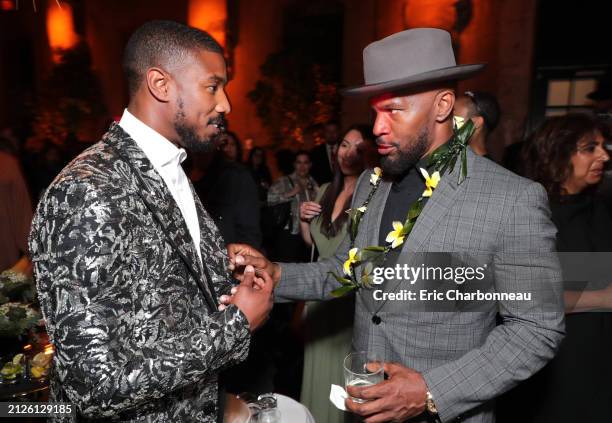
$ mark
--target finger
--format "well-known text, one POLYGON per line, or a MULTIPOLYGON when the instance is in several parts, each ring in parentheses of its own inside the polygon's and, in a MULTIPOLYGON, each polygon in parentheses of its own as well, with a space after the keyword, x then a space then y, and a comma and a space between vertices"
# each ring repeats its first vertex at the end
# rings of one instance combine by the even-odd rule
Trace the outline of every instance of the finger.
POLYGON ((397 419, 397 415, 391 411, 382 412, 368 417, 364 421, 364 423, 381 423, 388 422, 403 421, 410 416, 404 417, 399 420, 397 419))
POLYGON ((347 409, 358 415, 363 416, 369 416, 380 412, 385 411, 383 399, 380 399, 363 403, 357 403, 350 398, 345 399, 345 405, 347 409))
POLYGON ((352 397, 359 398, 367 400, 374 400, 383 397, 386 390, 387 381, 384 381, 377 384, 366 387, 347 386, 347 393, 352 397))
POLYGON ((244 247, 248 247, 244 244, 235 244, 231 243, 233 244, 228 244, 227 247, 228 254, 230 261, 233 261, 236 255, 240 254, 244 251, 248 250, 244 247))
POLYGON ((373 362, 369 362, 366 364, 366 368, 369 372, 374 373, 375 373, 381 370, 382 367, 384 372, 384 363, 383 363, 379 361, 371 361, 373 362))
POLYGON ((232 295, 236 294, 237 291, 238 293, 238 287, 235 286, 231 288, 230 292, 232 295))
MULTIPOLYGON (((254 280, 254 285, 253 287, 257 289, 263 289, 265 284, 265 280, 264 279, 260 277, 255 277, 254 280)), ((256 271, 256 276, 257 276, 257 272, 256 271)))
POLYGON ((219 297, 219 301, 220 303, 225 305, 230 304, 232 299, 230 296, 226 295, 223 295, 219 297))
POLYGON ((274 283, 271 276, 266 272, 262 270, 261 275, 262 280, 263 278, 264 284, 262 288, 262 289, 267 292, 272 292, 274 288, 274 283))
MULTIPOLYGON (((254 267, 256 269, 266 269, 267 259, 264 258, 266 257, 257 257, 249 255, 245 255, 241 257, 245 260, 240 264, 246 266, 250 265, 254 267)), ((237 260, 236 264, 239 264, 237 260)))
POLYGON ((398 372, 403 369, 407 369, 405 367, 400 365, 396 363, 389 363, 385 362, 383 366, 384 370, 384 372, 388 374, 391 377, 398 372))
POLYGON ((253 285, 253 281, 255 277, 255 271, 252 265, 247 265, 244 270, 244 277, 240 284, 241 286, 245 286, 252 287, 253 285))
POLYGON ((222 304, 221 303, 218 307, 218 310, 221 311, 225 310, 226 308, 226 306, 222 304))

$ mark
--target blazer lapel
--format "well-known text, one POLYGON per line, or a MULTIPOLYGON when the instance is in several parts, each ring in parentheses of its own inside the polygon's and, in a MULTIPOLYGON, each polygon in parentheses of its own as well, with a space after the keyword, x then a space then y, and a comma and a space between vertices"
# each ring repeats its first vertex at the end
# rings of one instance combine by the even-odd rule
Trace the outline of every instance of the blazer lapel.
POLYGON ((375 211, 368 216, 366 228, 366 234, 367 232, 366 240, 367 246, 374 246, 379 245, 380 227, 386 203, 392 184, 391 182, 382 180, 376 193, 373 197, 368 207, 368 211, 375 211))
MULTIPOLYGON (((450 208, 455 202, 456 197, 461 190, 461 185, 457 184, 458 175, 460 168, 458 160, 452 172, 445 174, 424 207, 415 224, 412 230, 402 247, 402 252, 422 252, 424 244, 429 238, 432 231, 439 226, 440 220, 449 212, 450 208)), ((466 184, 467 180, 470 176, 470 169, 474 161, 474 154, 468 147, 467 158, 467 165, 468 171, 466 179, 462 184, 466 184)))
POLYGON ((137 192, 162 228, 165 234, 178 253, 188 269, 192 274, 206 300, 209 309, 213 312, 217 310, 217 304, 213 297, 214 290, 209 279, 205 277, 198 258, 192 238, 189 233, 186 223, 177 204, 160 175, 154 168, 144 153, 130 136, 117 124, 113 124, 109 130, 109 136, 107 140, 124 160, 132 169, 138 184, 137 192))
MULTIPOLYGON (((462 186, 456 184, 460 165, 457 163, 453 172, 446 174, 441 180, 439 185, 427 202, 411 232, 402 247, 402 252, 416 252, 420 250, 431 232, 448 212, 451 205, 455 202, 455 198, 462 186)), ((379 245, 380 228, 385 207, 392 183, 383 179, 379 188, 368 206, 368 211, 375 212, 366 216, 366 230, 365 245, 379 245)), ((474 153, 469 148, 467 161, 468 171, 467 179, 470 175, 469 171, 474 161, 474 153)))
POLYGON ((214 221, 205 209, 193 185, 190 183, 191 190, 193 195, 196 207, 201 235, 199 247, 203 258, 206 257, 205 262, 203 259, 203 270, 211 284, 211 289, 215 292, 217 296, 223 294, 223 284, 228 284, 231 277, 227 270, 229 263, 225 254, 226 248, 225 242, 214 221))

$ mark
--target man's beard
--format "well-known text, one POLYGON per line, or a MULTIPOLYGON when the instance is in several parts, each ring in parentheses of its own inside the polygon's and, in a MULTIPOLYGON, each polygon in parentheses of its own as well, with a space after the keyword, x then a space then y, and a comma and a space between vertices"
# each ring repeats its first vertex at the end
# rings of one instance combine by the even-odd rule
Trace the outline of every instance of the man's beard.
POLYGON ((425 126, 417 136, 409 142, 406 151, 402 150, 398 145, 397 149, 398 153, 396 157, 392 159, 388 156, 381 157, 381 168, 384 175, 397 176, 404 174, 420 160, 424 155, 426 153, 429 146, 429 129, 425 126))
POLYGON ((223 115, 221 114, 215 118, 210 118, 207 124, 217 124, 219 128, 219 132, 211 137, 202 137, 198 136, 196 129, 193 125, 189 125, 186 121, 182 99, 179 99, 178 104, 178 110, 176 113, 173 124, 174 128, 180 139, 180 144, 186 149, 191 152, 200 153, 206 153, 214 151, 216 147, 215 140, 219 138, 223 133, 225 129, 225 121, 223 115))

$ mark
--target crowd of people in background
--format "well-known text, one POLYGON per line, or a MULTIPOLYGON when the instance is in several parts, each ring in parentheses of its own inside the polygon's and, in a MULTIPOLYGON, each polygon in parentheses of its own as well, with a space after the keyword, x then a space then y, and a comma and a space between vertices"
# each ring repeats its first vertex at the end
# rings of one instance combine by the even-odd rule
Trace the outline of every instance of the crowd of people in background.
MULTIPOLYGON (((213 153, 191 154, 185 167, 198 195, 228 243, 246 243, 261 249, 273 260, 287 262, 311 261, 331 256, 347 234, 347 212, 359 174, 377 165, 376 141, 370 125, 350 125, 344 133, 336 121, 305 129, 305 134, 321 141, 312 150, 281 150, 276 153, 276 173, 267 164, 273 153, 257 145, 244 154, 244 145, 236 133, 226 132, 222 147, 213 153), (280 204, 285 204, 286 222, 274 231, 262 226, 263 217, 280 204)), ((542 184, 548 192, 553 220, 558 229, 557 244, 559 251, 612 252, 612 223, 608 177, 610 126, 610 93, 597 92, 593 97, 599 117, 577 114, 547 118, 535 133, 524 141, 519 156, 520 170, 512 169, 542 184)), ((236 372, 252 374, 239 383, 228 374, 228 386, 237 390, 282 392, 301 399, 319 422, 343 422, 343 414, 330 405, 325 387, 342 378, 341 358, 350 349, 353 298, 349 296, 332 302, 276 306, 268 325, 256 335, 248 361, 236 372)), ((572 413, 568 398, 583 405, 581 413, 569 419, 573 421, 603 421, 609 418, 609 406, 594 400, 593 391, 610 398, 612 387, 606 377, 611 369, 607 355, 612 349, 612 322, 610 313, 578 313, 587 310, 612 308, 610 287, 602 286, 598 296, 589 297, 567 290, 567 337, 557 358, 533 379, 509 395, 520 396, 521 421, 560 421, 572 413), (532 410, 533 416, 525 416, 525 410, 532 410)), ((67 146, 30 143, 20 145, 8 130, 0 134, 0 269, 28 269, 26 242, 33 206, 52 179, 74 155, 73 147, 85 148, 85 144, 67 141, 67 146)), ((502 112, 494 96, 487 92, 465 91, 456 101, 454 114, 473 121, 475 132, 470 143, 475 153, 490 158, 487 140, 499 123, 502 112)))

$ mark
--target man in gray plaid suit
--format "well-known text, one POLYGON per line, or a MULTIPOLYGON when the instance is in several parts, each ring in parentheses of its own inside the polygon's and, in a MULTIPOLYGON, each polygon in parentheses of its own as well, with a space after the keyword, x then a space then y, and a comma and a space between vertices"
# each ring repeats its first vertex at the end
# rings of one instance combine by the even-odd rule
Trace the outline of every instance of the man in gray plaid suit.
MULTIPOLYGON (((383 355, 388 379, 374 386, 349 389, 349 395, 369 400, 359 404, 347 398, 346 407, 369 422, 400 421, 438 421, 494 422, 494 398, 536 373, 553 357, 563 337, 564 328, 560 269, 554 255, 555 229, 550 219, 545 191, 541 186, 511 173, 467 149, 467 178, 459 183, 456 169, 442 178, 401 247, 402 255, 419 252, 443 252, 482 254, 490 258, 494 292, 511 293, 528 288, 539 293, 522 306, 513 301, 496 300, 473 312, 441 311, 427 304, 416 306, 409 302, 391 304, 374 298, 374 290, 360 289, 356 295, 353 348, 383 355)), ((393 221, 404 221, 409 206, 423 192, 423 183, 417 170, 434 150, 448 141, 453 133, 454 81, 474 75, 483 65, 456 66, 448 32, 436 29, 414 29, 399 33, 369 45, 364 51, 365 85, 345 90, 344 95, 367 95, 376 114, 374 127, 385 178, 371 199, 362 218, 354 246, 382 245, 393 221)), ((243 245, 230 245, 230 258, 236 269, 248 263, 270 272, 277 284, 275 291, 277 300, 329 300, 331 291, 340 285, 329 273, 341 274, 351 244, 347 239, 331 260, 305 264, 272 264, 253 249, 243 245)), ((351 208, 363 205, 371 191, 370 171, 366 171, 358 181, 351 208)), ((392 288, 396 282, 387 279, 385 284, 392 288)))

